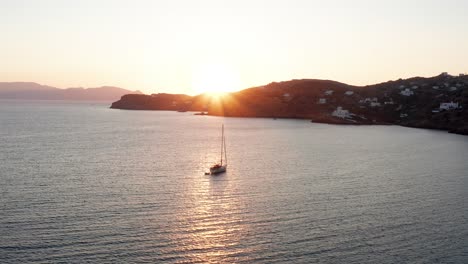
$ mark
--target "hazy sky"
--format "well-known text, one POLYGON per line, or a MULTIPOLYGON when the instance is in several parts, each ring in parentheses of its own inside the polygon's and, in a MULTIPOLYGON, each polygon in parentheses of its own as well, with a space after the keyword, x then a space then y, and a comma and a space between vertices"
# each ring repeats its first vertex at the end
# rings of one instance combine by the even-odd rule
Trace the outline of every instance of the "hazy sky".
POLYGON ((91 87, 110 85, 146 92, 196 93, 224 83, 224 89, 237 89, 297 78, 331 79, 355 85, 361 85, 414 76, 432 76, 444 71, 454 74, 468 71, 468 0, 422 1, 383 1, 373 0, 363 1, 267 0, 238 0, 232 1, 210 0, 119 1, 115 0, 90 1, 0 0, 0 81, 30 81, 61 87, 91 87))

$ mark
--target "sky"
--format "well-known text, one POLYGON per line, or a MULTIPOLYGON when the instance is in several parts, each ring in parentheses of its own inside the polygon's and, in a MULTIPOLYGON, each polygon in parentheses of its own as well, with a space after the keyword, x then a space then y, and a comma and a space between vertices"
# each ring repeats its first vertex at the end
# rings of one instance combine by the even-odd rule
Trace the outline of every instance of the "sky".
POLYGON ((354 85, 364 85, 417 76, 433 76, 445 71, 453 74, 468 73, 468 0, 389 1, 369 0, 344 1, 286 0, 147 0, 92 0, 69 1, 65 0, 0 0, 0 81, 29 81, 61 88, 80 87, 116 86, 149 94, 161 92, 195 94, 206 91, 233 91, 277 81, 308 78, 334 80, 354 85))

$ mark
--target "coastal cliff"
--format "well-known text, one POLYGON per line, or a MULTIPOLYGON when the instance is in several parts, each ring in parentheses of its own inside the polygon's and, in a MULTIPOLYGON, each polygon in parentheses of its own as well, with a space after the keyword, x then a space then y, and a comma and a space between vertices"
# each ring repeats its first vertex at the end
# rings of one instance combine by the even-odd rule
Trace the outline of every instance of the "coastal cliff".
POLYGON ((333 81, 308 79, 274 82, 264 86, 255 87, 228 94, 218 98, 205 95, 191 96, 179 94, 125 95, 118 101, 113 103, 111 108, 135 110, 203 111, 210 115, 236 117, 261 117, 310 119, 315 122, 338 124, 392 124, 413 127, 446 130, 453 133, 468 134, 468 75, 452 76, 444 73, 438 76, 427 78, 417 77, 404 79, 366 86, 354 86, 333 81))

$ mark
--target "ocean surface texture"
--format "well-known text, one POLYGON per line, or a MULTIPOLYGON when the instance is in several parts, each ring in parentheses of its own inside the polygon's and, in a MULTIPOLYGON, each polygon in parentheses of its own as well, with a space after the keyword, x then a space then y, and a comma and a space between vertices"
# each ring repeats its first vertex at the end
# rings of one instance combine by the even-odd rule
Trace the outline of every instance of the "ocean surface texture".
POLYGON ((306 120, 252 119, 196 116, 191 113, 111 110, 108 104, 94 103, 0 101, 0 263, 293 263, 468 263, 468 137, 437 131, 390 126, 341 126, 312 123, 306 120), (218 176, 203 175, 210 165, 219 159, 222 122, 226 129, 228 172, 218 176))

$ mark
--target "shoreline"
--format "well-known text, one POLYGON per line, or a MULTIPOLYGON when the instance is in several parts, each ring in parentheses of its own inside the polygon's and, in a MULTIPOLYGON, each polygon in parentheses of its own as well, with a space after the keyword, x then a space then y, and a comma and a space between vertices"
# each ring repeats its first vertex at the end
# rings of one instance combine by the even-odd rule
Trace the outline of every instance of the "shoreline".
POLYGON ((276 120, 279 119, 298 120, 302 120, 317 124, 323 124, 345 126, 397 126, 409 128, 420 129, 434 130, 448 133, 457 135, 468 136, 468 130, 462 128, 459 133, 458 130, 448 129, 420 126, 414 126, 387 122, 365 123, 342 122, 338 122, 314 121, 309 118, 295 117, 284 117, 262 116, 229 116, 215 115, 207 113, 202 114, 198 111, 186 111, 182 112, 175 110, 160 110, 138 109, 125 109, 115 108, 109 107, 109 109, 114 109, 128 111, 164 111, 168 112, 189 113, 194 113, 191 115, 198 116, 225 117, 226 118, 246 118, 253 119, 257 118, 272 119, 276 120))

